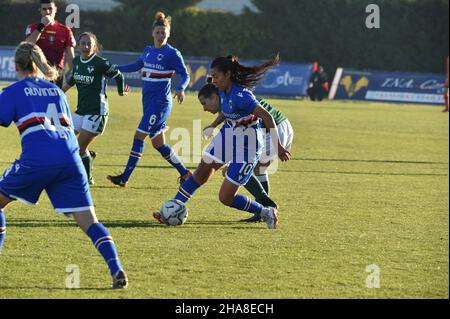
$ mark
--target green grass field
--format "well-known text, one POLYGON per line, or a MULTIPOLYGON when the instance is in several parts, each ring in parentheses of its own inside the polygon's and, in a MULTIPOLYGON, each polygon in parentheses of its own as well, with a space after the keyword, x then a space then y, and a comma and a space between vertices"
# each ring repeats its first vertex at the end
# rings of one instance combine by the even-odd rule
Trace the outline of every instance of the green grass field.
MULTIPOLYGON (((0 260, 0 298, 328 298, 449 298, 449 137, 449 118, 436 107, 366 103, 334 102, 313 103, 305 101, 269 100, 289 117, 296 132, 291 162, 280 164, 278 172, 271 176, 272 197, 281 205, 279 229, 270 231, 265 224, 243 224, 236 221, 248 215, 220 205, 217 194, 223 177, 218 175, 201 189, 189 203, 189 217, 185 225, 171 228, 157 224, 150 216, 164 201, 173 197, 177 190, 177 173, 166 164, 147 141, 145 154, 126 189, 114 187, 106 180, 106 175, 121 172, 128 158, 133 136, 141 115, 140 90, 136 89, 130 97, 120 97, 110 90, 111 116, 106 132, 92 147, 98 153, 94 170, 95 184, 91 189, 99 218, 112 233, 130 280, 129 290, 110 291, 110 276, 105 264, 88 239, 71 220, 55 214, 45 192, 36 208, 13 202, 7 209, 7 236, 0 260), (80 266, 80 289, 66 290, 66 267, 69 263, 80 266), (366 288, 366 266, 376 264, 380 271, 380 289, 366 288)), ((168 123, 172 128, 167 134, 169 145, 180 141, 169 137, 174 128, 192 129, 194 119, 201 119, 203 127, 214 118, 203 112, 194 95, 188 95, 185 105, 175 105, 168 123)), ((20 141, 15 127, 0 130, 0 173, 20 154, 20 141)), ((70 104, 75 107, 76 89, 69 93, 70 104)), ((196 163, 187 164, 195 169, 196 163)))

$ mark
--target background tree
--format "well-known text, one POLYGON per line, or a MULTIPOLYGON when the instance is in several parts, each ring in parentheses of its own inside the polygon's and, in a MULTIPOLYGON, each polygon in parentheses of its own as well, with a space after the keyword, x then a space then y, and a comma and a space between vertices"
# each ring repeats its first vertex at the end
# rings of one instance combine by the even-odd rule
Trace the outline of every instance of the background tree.
MULTIPOLYGON (((241 15, 200 10, 193 7, 199 0, 154 0, 150 1, 132 0, 120 0, 122 5, 109 12, 81 11, 81 29, 73 30, 75 35, 87 30, 96 33, 106 50, 142 52, 143 48, 152 42, 151 30, 155 12, 160 10, 173 17, 171 43, 182 51, 184 56, 202 56, 211 57, 234 54, 246 59, 266 59, 276 52, 280 52, 283 61, 304 63, 318 61, 323 65, 330 77, 338 66, 371 69, 443 73, 444 62, 449 50, 449 0, 375 0, 371 2, 379 5, 381 12, 381 29, 367 29, 365 24, 367 0, 252 0, 261 13, 254 13, 247 10, 241 15)), ((16 45, 23 40, 26 24, 39 20, 38 3, 13 3, 9 0, 0 0, 0 45, 16 45)), ((65 22, 65 3, 58 2, 59 10, 57 18, 60 22, 65 22)))

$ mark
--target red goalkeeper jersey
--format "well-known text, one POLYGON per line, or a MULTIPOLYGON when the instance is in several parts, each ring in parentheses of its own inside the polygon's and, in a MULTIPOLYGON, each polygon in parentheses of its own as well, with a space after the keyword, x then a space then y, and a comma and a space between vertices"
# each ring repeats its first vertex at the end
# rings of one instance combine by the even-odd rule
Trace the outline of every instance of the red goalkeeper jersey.
MULTIPOLYGON (((76 42, 71 29, 59 23, 55 20, 54 24, 45 27, 41 35, 41 36, 36 44, 42 49, 49 63, 61 69, 65 68, 64 67, 64 63, 65 51, 67 47, 76 47, 76 42)), ((39 23, 35 23, 28 26, 26 30, 26 38, 33 33, 39 23)))

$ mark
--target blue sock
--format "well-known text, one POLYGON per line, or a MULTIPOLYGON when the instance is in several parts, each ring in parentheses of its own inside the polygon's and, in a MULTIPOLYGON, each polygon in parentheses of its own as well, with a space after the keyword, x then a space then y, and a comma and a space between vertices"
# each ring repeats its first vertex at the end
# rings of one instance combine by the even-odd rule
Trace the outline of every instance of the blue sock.
POLYGON ((188 171, 181 161, 179 157, 177 155, 169 145, 166 144, 161 147, 157 149, 163 157, 166 160, 175 168, 176 168, 180 175, 183 176, 188 173, 188 171))
POLYGON ((141 140, 137 139, 134 139, 132 148, 128 162, 122 177, 123 181, 128 181, 137 164, 142 157, 144 152, 145 146, 145 142, 141 140))
POLYGON ((100 253, 103 257, 107 264, 110 270, 112 277, 122 268, 117 252, 115 245, 113 241, 112 237, 108 231, 103 225, 99 223, 95 223, 90 226, 87 232, 88 237, 89 236, 95 247, 100 253))
POLYGON ((200 185, 196 182, 192 176, 190 176, 180 187, 175 199, 179 200, 185 203, 192 197, 195 192, 201 185, 200 185))
POLYGON ((1 209, 0 212, 0 254, 1 256, 2 248, 6 235, 6 220, 4 212, 1 209))
POLYGON ((249 212, 254 214, 258 214, 262 212, 263 206, 255 201, 246 196, 237 194, 234 198, 234 200, 231 206, 232 207, 236 209, 249 212))

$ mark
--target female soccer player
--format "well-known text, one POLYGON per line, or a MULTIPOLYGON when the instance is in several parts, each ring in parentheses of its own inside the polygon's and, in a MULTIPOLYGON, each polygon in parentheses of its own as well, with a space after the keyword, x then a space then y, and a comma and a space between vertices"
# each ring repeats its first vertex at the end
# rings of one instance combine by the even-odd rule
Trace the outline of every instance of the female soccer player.
MULTIPOLYGON (((237 194, 239 188, 247 183, 252 174, 254 169, 260 158, 263 144, 263 134, 259 118, 263 121, 266 128, 273 131, 274 136, 273 140, 277 143, 278 156, 283 161, 290 160, 290 153, 282 146, 277 133, 275 123, 270 113, 265 110, 256 99, 250 90, 260 82, 269 68, 277 64, 279 60, 278 55, 270 61, 260 66, 250 67, 239 64, 237 57, 220 57, 215 59, 211 65, 212 82, 219 90, 221 105, 221 112, 219 118, 215 122, 219 123, 225 120, 225 124, 208 147, 196 171, 180 186, 179 191, 175 198, 185 203, 190 199, 198 188, 209 180, 212 175, 225 164, 230 164, 219 193, 219 199, 224 205, 256 214, 260 214, 262 218, 267 224, 269 229, 275 229, 278 223, 278 213, 275 207, 265 207, 245 196, 237 194)), ((159 214, 154 212, 154 217, 159 220, 159 214)))
POLYGON ((108 179, 114 184, 125 188, 134 169, 143 155, 145 138, 149 136, 153 146, 180 174, 180 182, 184 181, 192 174, 184 165, 169 145, 165 144, 165 137, 164 133, 168 128, 165 123, 169 116, 172 108, 171 83, 171 77, 176 73, 181 74, 182 79, 176 90, 175 95, 179 103, 183 103, 185 95, 184 91, 189 83, 189 76, 182 57, 179 51, 167 43, 170 36, 171 19, 159 11, 155 16, 155 20, 153 24, 153 32, 154 46, 147 46, 142 55, 135 63, 116 67, 123 72, 135 72, 142 69, 143 93, 143 116, 135 134, 132 148, 127 165, 123 173, 117 176, 108 175, 108 179))
POLYGON ((87 177, 80 158, 78 143, 74 133, 70 109, 63 91, 46 80, 54 80, 58 75, 58 71, 49 65, 42 51, 37 45, 23 41, 16 49, 15 58, 17 75, 20 80, 3 90, 0 95, 0 126, 8 127, 14 121, 20 133, 22 144, 22 153, 20 159, 15 161, 0 178, 0 249, 5 239, 6 225, 3 209, 12 201, 19 200, 27 204, 36 205, 42 191, 46 191, 51 202, 57 213, 71 214, 80 227, 90 238, 107 263, 113 279, 113 288, 123 288, 127 286, 127 278, 120 261, 112 237, 104 226, 98 222, 89 189, 87 177))
MULTIPOLYGON (((272 162, 276 159, 276 152, 274 149, 270 132, 265 132, 265 141, 262 152, 262 156, 257 165, 254 173, 244 187, 254 196, 256 201, 264 206, 268 206, 277 208, 277 206, 268 196, 270 192, 268 175, 267 171, 272 162)), ((292 127, 287 117, 280 111, 262 99, 257 99, 261 106, 271 114, 276 124, 282 146, 289 151, 291 150, 294 135, 292 127)), ((198 92, 198 98, 203 107, 204 111, 216 114, 220 112, 220 94, 218 89, 212 84, 207 84, 198 92)), ((204 136, 209 138, 211 133, 220 123, 215 121, 204 129, 204 136)), ((259 213, 249 218, 240 220, 244 222, 256 222, 261 220, 259 213)), ((219 121, 223 119, 219 114, 219 121)), ((224 175, 227 169, 224 169, 224 175)))
POLYGON ((101 47, 94 33, 88 32, 84 32, 79 37, 79 43, 80 55, 75 58, 73 62, 74 66, 71 78, 63 88, 65 92, 75 85, 78 91, 78 102, 77 109, 73 115, 75 132, 78 136, 78 140, 80 148, 80 155, 88 176, 89 184, 94 184, 94 180, 92 176, 92 165, 93 159, 87 147, 94 141, 97 136, 102 135, 105 129, 108 117, 108 105, 106 93, 106 79, 108 78, 117 80, 116 81, 119 96, 127 95, 129 91, 129 87, 125 85, 123 76, 120 71, 114 69, 108 60, 103 58, 98 55, 101 47))

